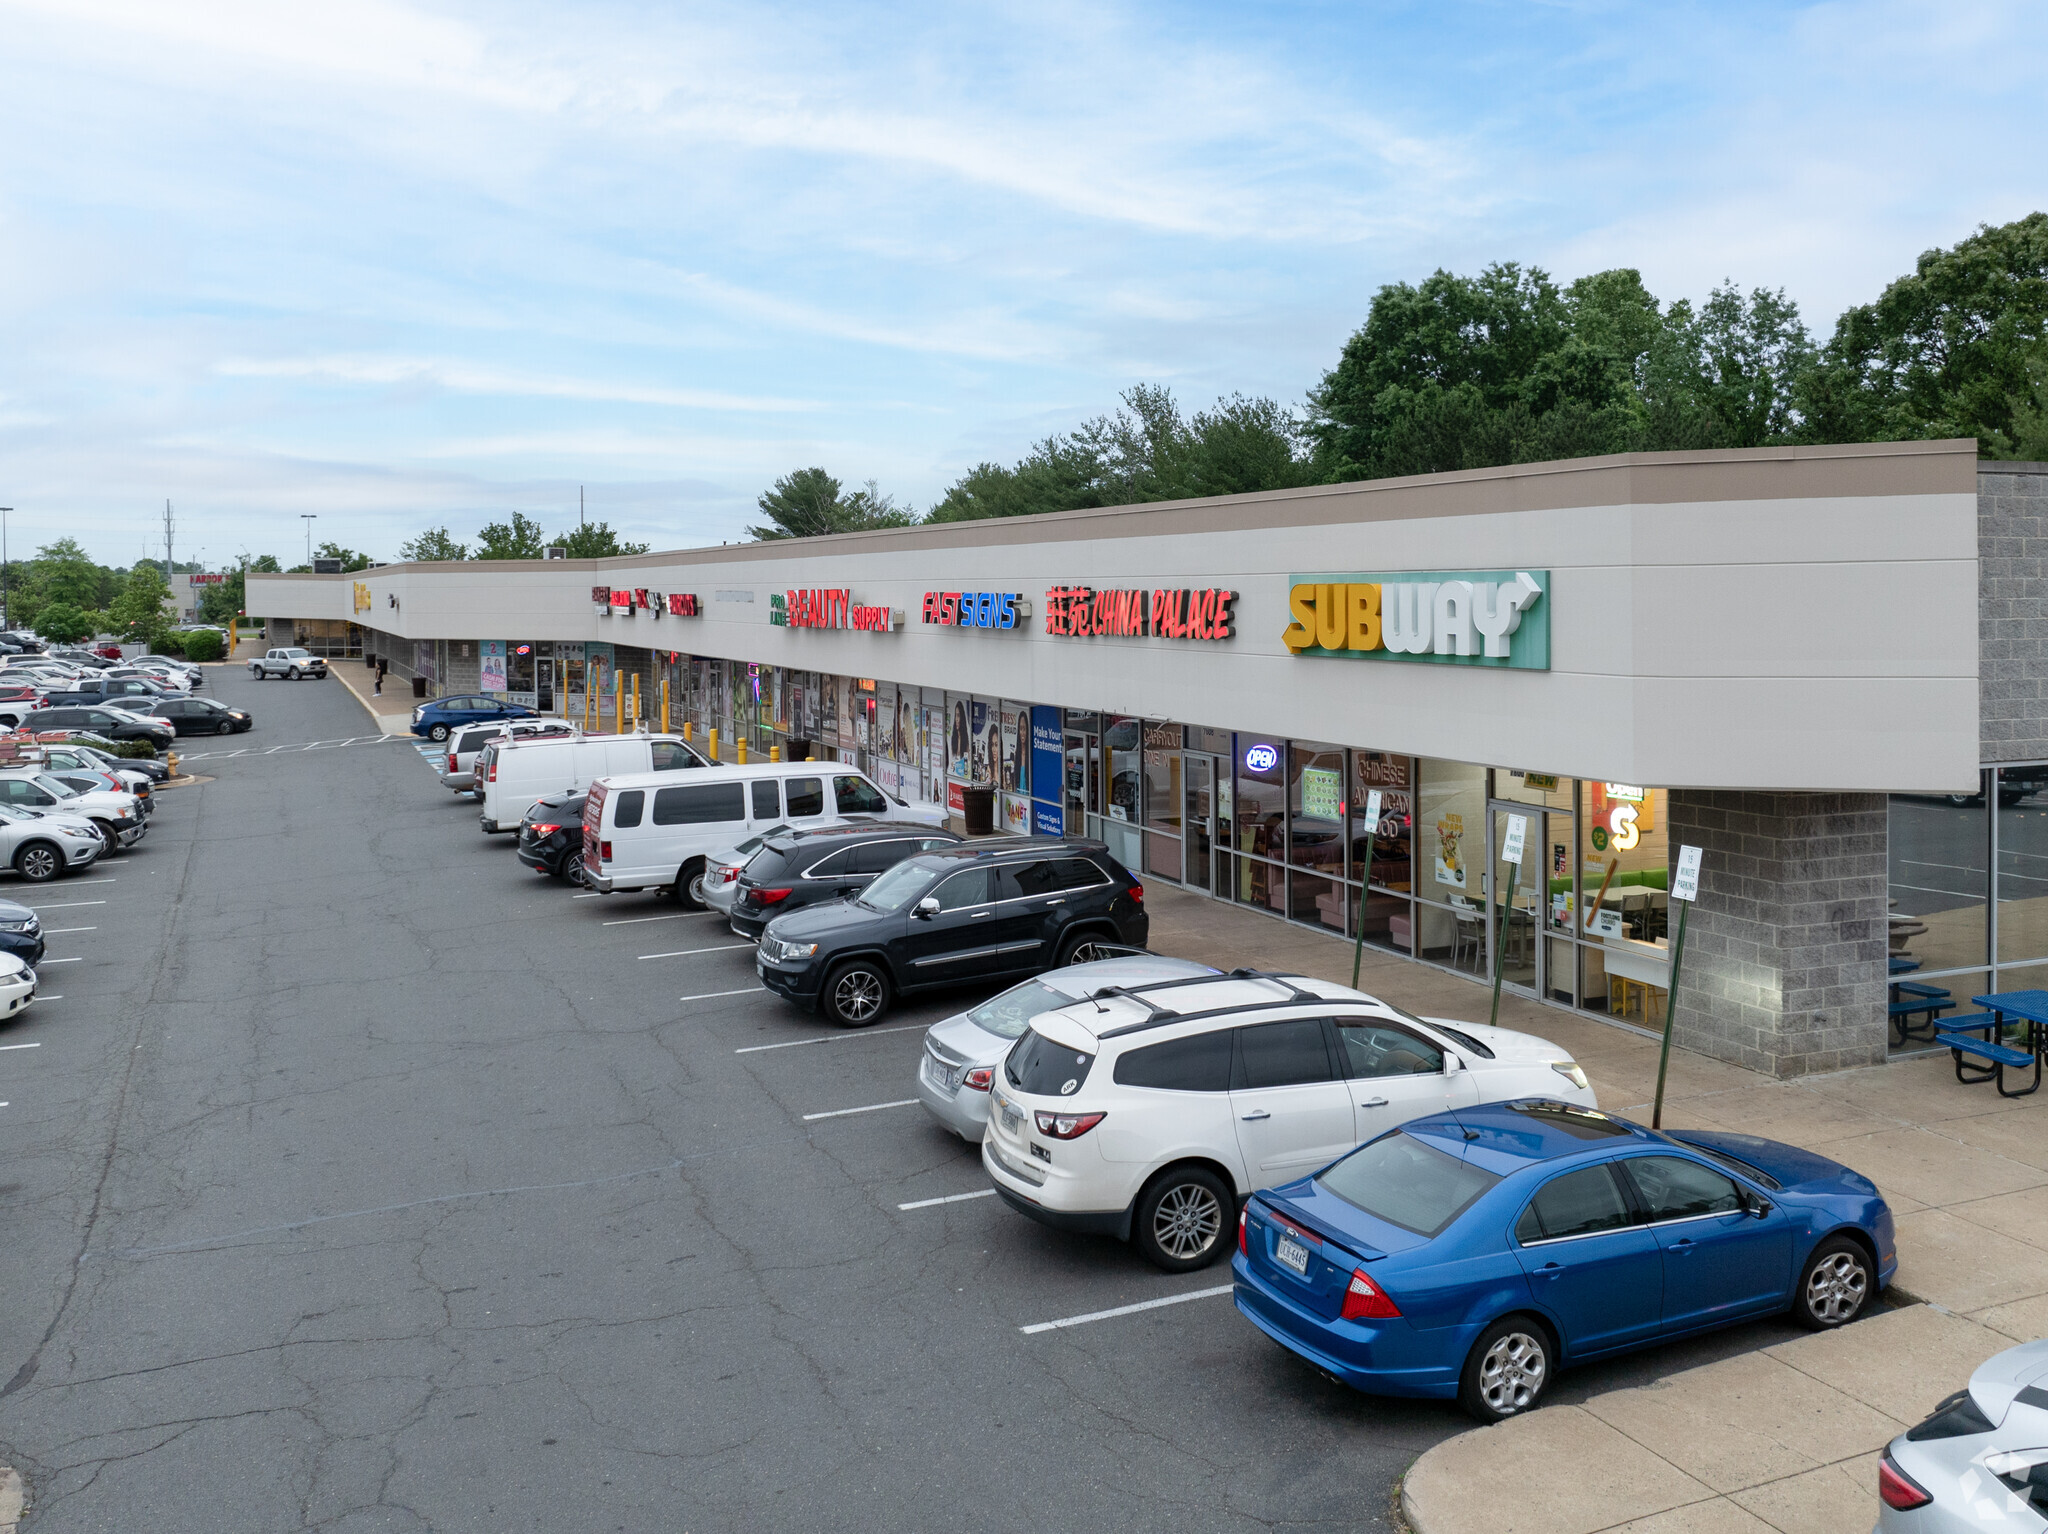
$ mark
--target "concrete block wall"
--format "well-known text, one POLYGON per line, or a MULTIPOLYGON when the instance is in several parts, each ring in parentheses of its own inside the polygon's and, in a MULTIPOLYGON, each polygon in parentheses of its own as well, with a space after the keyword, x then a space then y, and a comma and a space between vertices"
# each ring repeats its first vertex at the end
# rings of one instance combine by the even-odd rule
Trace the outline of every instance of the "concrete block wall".
POLYGON ((1697 845, 1703 850, 1699 897, 1690 914, 1679 987, 1672 997, 1675 1040, 1682 1046, 1783 1078, 1883 1062, 1887 1052, 1887 797, 1869 793, 1794 793, 1673 790, 1670 795, 1670 846, 1697 845))
POLYGON ((1980 462, 1978 475, 1980 694, 1982 759, 1988 763, 2048 759, 2048 464, 1980 462))

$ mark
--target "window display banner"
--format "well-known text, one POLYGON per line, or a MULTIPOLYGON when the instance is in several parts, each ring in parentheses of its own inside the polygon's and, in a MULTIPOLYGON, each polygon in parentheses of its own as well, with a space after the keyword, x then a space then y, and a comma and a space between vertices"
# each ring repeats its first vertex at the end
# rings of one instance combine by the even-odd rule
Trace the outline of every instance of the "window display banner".
POLYGON ((488 693, 502 694, 508 690, 506 663, 506 641, 482 641, 479 647, 479 690, 488 693))
POLYGON ((975 700, 969 706, 969 730, 971 742, 968 781, 978 787, 991 786, 994 780, 994 756, 999 747, 997 710, 986 702, 975 700))
POLYGON ((1065 835, 1062 805, 1034 799, 1032 803, 1033 815, 1033 834, 1052 837, 1061 837, 1065 835))
POLYGON ((1035 818, 1039 834, 1061 835, 1061 830, 1044 830, 1044 824, 1049 813, 1055 827, 1060 823, 1060 799, 1064 766, 1064 741, 1060 709, 1048 706, 1032 706, 1029 715, 1031 758, 1031 780, 1036 798, 1035 818))
POLYGON ((1029 711, 1005 703, 1001 712, 1000 741, 999 785, 1008 794, 1028 795, 1030 779, 1029 749, 1030 743, 1029 711))
POLYGON ((1435 572, 1292 576, 1289 595, 1291 622, 1280 637, 1290 652, 1299 656, 1409 661, 1531 670, 1549 669, 1549 571, 1435 572))

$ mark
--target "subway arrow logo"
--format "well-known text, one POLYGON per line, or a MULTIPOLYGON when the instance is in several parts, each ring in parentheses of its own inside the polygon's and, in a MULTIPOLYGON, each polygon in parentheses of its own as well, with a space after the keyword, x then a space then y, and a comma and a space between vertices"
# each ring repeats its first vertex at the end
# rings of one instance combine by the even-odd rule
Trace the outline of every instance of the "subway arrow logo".
POLYGON ((1520 571, 1297 575, 1290 578, 1289 607, 1292 620, 1281 637, 1291 654, 1310 656, 1400 660, 1538 670, 1549 669, 1549 571, 1520 571))

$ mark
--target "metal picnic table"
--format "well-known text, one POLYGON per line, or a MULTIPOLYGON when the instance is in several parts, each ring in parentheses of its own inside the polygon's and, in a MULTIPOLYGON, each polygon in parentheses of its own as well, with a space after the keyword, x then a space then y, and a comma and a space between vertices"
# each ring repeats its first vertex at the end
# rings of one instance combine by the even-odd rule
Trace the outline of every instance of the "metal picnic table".
POLYGON ((2039 1088, 2044 1053, 2048 1053, 2048 990, 2031 989, 1972 996, 1972 1002, 1989 1010, 1989 1017, 1943 1020, 1940 1039, 1955 1051, 1958 1080, 1996 1079, 1998 1093, 2007 1096, 2027 1095, 2039 1088), (2033 1083, 2022 1090, 2007 1092, 2002 1074, 2006 1068, 2023 1068, 2033 1066, 2033 1083), (2024 1044, 2016 1048, 2001 1038, 2009 1018, 2026 1023, 2024 1044), (1965 1076, 1963 1057, 1966 1053, 1988 1062, 1975 1077, 1965 1076), (1968 1036, 1974 1032, 1985 1035, 1980 1043, 1968 1036))

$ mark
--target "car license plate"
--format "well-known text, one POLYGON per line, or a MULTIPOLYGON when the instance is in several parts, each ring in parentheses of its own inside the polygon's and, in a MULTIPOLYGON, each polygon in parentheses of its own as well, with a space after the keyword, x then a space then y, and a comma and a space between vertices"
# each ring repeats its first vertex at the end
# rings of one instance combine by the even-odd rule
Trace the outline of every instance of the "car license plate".
POLYGON ((1305 1277, 1310 1252, 1307 1246, 1286 1235, 1280 1235, 1277 1240, 1275 1254, 1278 1262, 1305 1277))
POLYGON ((999 1103, 1002 1127, 1007 1132, 1016 1132, 1020 1130, 1023 1120, 1021 1111, 1011 1106, 1009 1102, 1005 1100, 999 1103))

